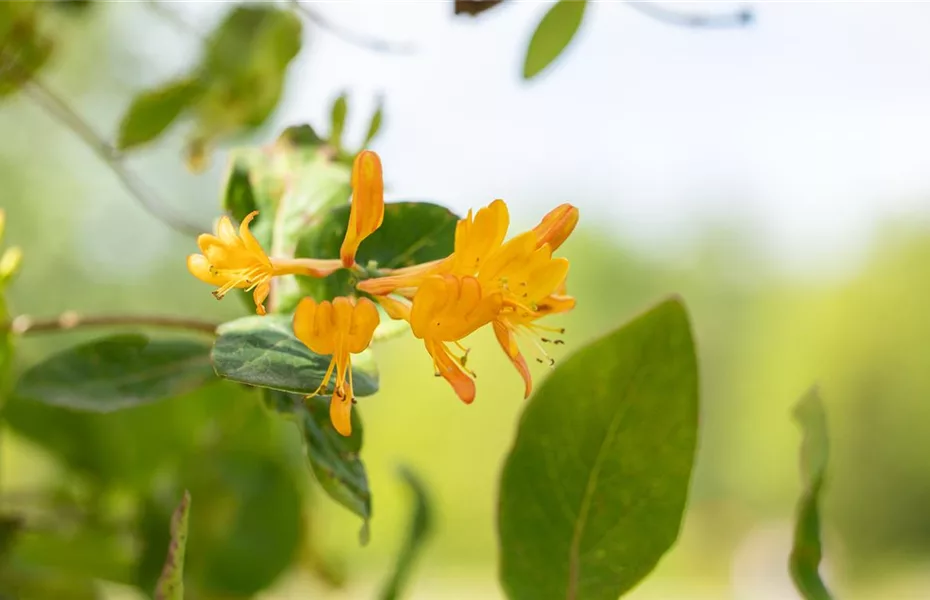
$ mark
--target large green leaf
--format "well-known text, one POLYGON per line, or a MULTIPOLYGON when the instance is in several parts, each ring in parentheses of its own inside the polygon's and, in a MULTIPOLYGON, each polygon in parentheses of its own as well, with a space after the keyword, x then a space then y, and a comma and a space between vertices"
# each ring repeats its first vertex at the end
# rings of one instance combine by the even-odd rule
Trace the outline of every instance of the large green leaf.
POLYGON ((803 432, 803 440, 801 452, 801 466, 803 490, 797 509, 793 548, 789 560, 789 571, 798 590, 805 600, 831 600, 831 594, 820 577, 819 567, 822 556, 819 507, 820 497, 825 481, 829 447, 826 416, 818 390, 814 387, 801 399, 795 408, 794 415, 803 432))
POLYGON ((581 25, 587 4, 586 0, 560 0, 549 9, 535 30, 528 46, 523 68, 523 79, 531 79, 539 74, 562 54, 578 32, 581 25))
POLYGON ((514 444, 503 469, 499 501, 500 575, 508 596, 515 600, 613 600, 633 587, 649 573, 677 538, 685 508, 697 437, 698 399, 697 363, 686 310, 680 301, 672 298, 572 355, 545 380, 524 410, 514 444))
MULTIPOLYGON (((212 355, 215 370, 219 376, 230 380, 255 386, 302 394, 312 394, 319 388, 332 357, 317 355, 295 337, 292 327, 292 318, 282 315, 271 315, 266 317, 250 316, 226 323, 219 328, 212 355)), ((352 371, 355 396, 365 396, 373 394, 378 390, 378 373, 353 367, 352 371)))
POLYGON ((416 560, 433 529, 433 516, 430 501, 424 484, 409 468, 400 468, 399 473, 400 478, 410 490, 413 497, 413 513, 407 537, 397 559, 393 573, 379 596, 383 600, 397 600, 401 595, 409 579, 416 560))
POLYGON ((316 479, 330 497, 364 520, 360 536, 363 545, 368 541, 368 523, 371 516, 371 496, 364 464, 359 457, 363 441, 363 429, 358 410, 353 410, 351 415, 352 435, 348 437, 342 436, 331 425, 329 413, 330 398, 318 396, 310 399, 296 407, 297 424, 303 439, 308 460, 316 479))
POLYGON ((148 143, 161 135, 197 98, 201 90, 199 80, 187 78, 165 84, 160 87, 142 93, 135 98, 122 118, 117 138, 117 148, 124 150, 148 143))
POLYGON ((161 400, 193 390, 215 379, 209 361, 210 345, 204 341, 183 339, 168 340, 152 339, 140 334, 122 334, 99 339, 64 350, 27 370, 18 381, 15 392, 19 396, 30 398, 52 405, 97 412, 107 412, 161 400))
POLYGON ((155 600, 184 600, 184 564, 188 533, 189 516, 191 496, 186 490, 172 517, 170 529, 170 542, 163 570, 155 588, 155 600))

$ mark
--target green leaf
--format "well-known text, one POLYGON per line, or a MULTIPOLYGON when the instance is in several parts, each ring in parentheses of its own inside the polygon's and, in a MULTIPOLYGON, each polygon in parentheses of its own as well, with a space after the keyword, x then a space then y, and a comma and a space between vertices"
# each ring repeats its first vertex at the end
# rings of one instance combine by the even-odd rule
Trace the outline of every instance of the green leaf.
POLYGON ((558 58, 571 42, 577 33, 582 22, 587 2, 583 0, 559 0, 546 13, 534 32, 527 49, 523 70, 523 78, 529 80, 536 76, 558 58))
POLYGON ((805 600, 830 600, 832 596, 820 577, 819 566, 822 556, 819 507, 820 497, 825 481, 829 445, 825 412, 818 390, 813 387, 798 403, 793 414, 802 430, 803 438, 801 453, 801 466, 803 489, 797 508, 793 547, 789 560, 789 570, 796 587, 805 600))
POLYGON ((184 600, 184 564, 188 533, 188 525, 191 496, 186 490, 172 517, 170 529, 171 539, 163 570, 155 589, 155 600, 184 600))
POLYGON ((195 108, 198 121, 196 139, 206 147, 216 137, 254 128, 264 123, 276 107, 282 94, 288 65, 299 52, 301 45, 301 22, 293 12, 268 5, 251 4, 235 6, 227 15, 207 41, 205 58, 196 73, 203 85, 204 90, 195 108))
POLYGON ((371 495, 364 465, 359 456, 363 441, 363 429, 358 410, 354 409, 351 414, 352 435, 348 437, 342 436, 332 426, 329 414, 330 397, 316 396, 299 405, 296 412, 298 427, 304 442, 306 454, 315 477, 321 486, 332 499, 363 519, 363 525, 360 535, 361 544, 368 544, 368 524, 371 517, 371 495))
MULTIPOLYGON (((357 253, 357 262, 363 266, 372 262, 381 268, 399 268, 443 258, 451 254, 454 248, 455 227, 459 217, 446 208, 431 202, 402 202, 386 203, 383 225, 362 242, 357 253)), ((335 207, 314 227, 308 228, 300 239, 296 253, 297 257, 337 258, 348 224, 350 206, 335 207)), ((310 295, 322 300, 353 293, 357 281, 351 272, 342 269, 324 280, 298 279, 305 295, 310 295)))
POLYGON ((362 145, 363 149, 369 145, 379 133, 382 126, 383 118, 384 98, 379 96, 377 103, 376 108, 371 117, 364 141, 362 145))
MULTIPOLYGON (((251 316, 226 323, 219 328, 212 354, 212 359, 217 375, 230 380, 255 386, 302 394, 313 394, 320 386, 331 361, 331 357, 316 354, 295 337, 292 327, 292 318, 284 315, 270 315, 265 317, 251 316)), ((361 370, 355 365, 352 370, 355 396, 365 396, 373 394, 378 390, 378 377, 376 372, 361 370)))
POLYGON ((399 470, 399 476, 411 491, 414 501, 413 514, 407 538, 400 552, 392 575, 379 595, 382 600, 398 600, 410 577, 416 559, 423 549, 424 544, 432 533, 433 525, 433 516, 430 501, 425 487, 421 480, 409 468, 403 467, 399 470))
POLYGON ((235 162, 231 162, 223 194, 223 207, 236 221, 240 222, 249 214, 257 209, 257 205, 250 181, 248 169, 235 162))
POLYGON ((0 515, 0 569, 6 561, 14 542, 18 537, 24 526, 24 521, 20 516, 8 515, 0 515))
POLYGON ((198 97, 201 91, 199 83, 196 79, 187 78, 164 85, 158 88, 141 93, 133 101, 121 121, 117 138, 117 149, 125 150, 151 142, 165 132, 170 126, 198 97))
POLYGON ((18 381, 15 391, 17 395, 33 399, 52 405, 97 412, 107 412, 157 401, 193 390, 215 379, 209 361, 210 345, 204 342, 184 339, 168 340, 154 340, 140 334, 120 334, 96 340, 61 351, 26 371, 18 381))
POLYGON ((331 108, 330 123, 331 127, 329 141, 332 146, 338 150, 342 149, 342 139, 344 131, 348 108, 347 93, 342 93, 333 103, 331 108))
POLYGON ((44 7, 39 2, 0 2, 0 75, 0 97, 17 92, 23 84, 30 80, 44 67, 51 55, 54 44, 43 21, 44 7))
POLYGON ((475 16, 503 2, 503 0, 455 0, 454 5, 454 15, 465 14, 472 16, 475 16))
POLYGON ((697 438, 698 400, 697 364, 686 309, 678 299, 670 299, 572 355, 545 380, 524 410, 514 444, 503 469, 499 502, 500 576, 508 597, 514 600, 615 600, 649 574, 678 536, 686 503, 697 438))

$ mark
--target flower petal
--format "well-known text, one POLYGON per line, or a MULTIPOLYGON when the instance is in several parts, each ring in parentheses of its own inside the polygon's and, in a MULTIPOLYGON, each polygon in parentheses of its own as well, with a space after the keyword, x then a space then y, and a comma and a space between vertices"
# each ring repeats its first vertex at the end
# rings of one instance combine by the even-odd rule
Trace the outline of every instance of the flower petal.
POLYGON ((525 398, 529 397, 532 391, 532 377, 527 364, 524 358, 520 352, 513 332, 502 322, 495 320, 493 323, 493 329, 496 337, 501 347, 525 382, 525 398))
POLYGON ((579 209, 570 204, 566 203, 557 207, 544 216, 542 220, 533 230, 537 237, 538 247, 548 243, 553 251, 559 248, 572 232, 578 223, 579 217, 579 209))
POLYGON ((191 274, 206 283, 217 286, 223 286, 226 282, 226 278, 220 276, 212 272, 210 268, 210 263, 205 256, 198 254, 193 254, 188 256, 187 261, 187 267, 191 274))
POLYGON ((451 356, 446 346, 441 342, 433 340, 426 340, 425 344, 428 351, 433 358, 440 375, 449 382, 458 397, 466 404, 472 404, 476 395, 476 388, 474 382, 463 369, 459 363, 451 356))
POLYGON ((333 425, 337 432, 346 437, 350 436, 352 431, 351 426, 351 412, 352 404, 351 395, 341 396, 333 394, 331 398, 330 407, 330 418, 333 425))

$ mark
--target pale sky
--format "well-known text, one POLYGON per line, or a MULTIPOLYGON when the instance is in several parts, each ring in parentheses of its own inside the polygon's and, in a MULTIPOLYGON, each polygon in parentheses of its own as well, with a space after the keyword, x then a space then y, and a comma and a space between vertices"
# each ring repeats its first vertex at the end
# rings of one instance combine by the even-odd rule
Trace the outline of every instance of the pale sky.
MULTIPOLYGON (((368 35, 415 44, 415 54, 381 54, 350 45, 317 27, 307 26, 305 49, 292 66, 286 101, 274 118, 279 126, 308 121, 325 130, 329 103, 343 88, 352 92, 349 134, 361 137, 376 93, 387 98, 384 132, 373 147, 382 155, 388 182, 398 196, 436 200, 462 212, 501 196, 512 203, 517 220, 528 224, 557 202, 572 201, 581 207, 582 221, 614 229, 657 248, 709 221, 743 221, 766 251, 794 267, 836 266, 863 250, 878 219, 892 214, 928 215, 930 188, 930 3, 753 1, 755 24, 743 29, 694 30, 656 22, 620 2, 591 2, 578 37, 556 66, 528 84, 519 78, 527 41, 549 3, 509 1, 477 18, 453 17, 450 1, 307 2, 339 25, 368 35)), ((221 5, 190 2, 171 6, 197 27, 207 32, 221 5)), ((663 3, 679 11, 729 11, 740 3, 663 3)), ((164 43, 151 43, 150 52, 165 54, 164 43)))

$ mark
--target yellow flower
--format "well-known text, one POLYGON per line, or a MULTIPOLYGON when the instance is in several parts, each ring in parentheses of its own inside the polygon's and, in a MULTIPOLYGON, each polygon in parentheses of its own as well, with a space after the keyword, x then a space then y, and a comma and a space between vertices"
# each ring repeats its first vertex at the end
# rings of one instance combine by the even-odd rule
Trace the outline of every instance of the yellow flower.
POLYGON ((513 238, 488 257, 478 277, 483 290, 487 293, 500 292, 504 298, 502 308, 495 317, 492 324, 498 342, 525 382, 525 398, 533 391, 531 374, 518 346, 516 336, 522 334, 532 341, 544 358, 552 364, 552 360, 539 342, 562 343, 544 336, 552 332, 562 333, 563 330, 537 325, 535 321, 545 316, 571 310, 576 301, 565 294, 565 283, 569 267, 568 259, 551 257, 552 252, 548 243, 539 244, 539 237, 535 229, 513 238))
MULTIPOLYGON (((496 200, 475 214, 471 212, 456 225, 454 253, 445 259, 394 271, 386 277, 367 280, 358 285, 359 289, 378 296, 378 300, 392 318, 403 318, 413 323, 413 317, 424 298, 421 292, 427 281, 435 281, 436 276, 450 276, 454 278, 477 279, 483 298, 501 296, 500 307, 490 320, 496 336, 503 350, 524 380, 526 397, 532 392, 531 373, 517 343, 517 335, 530 339, 544 358, 536 358, 541 362, 552 362, 540 342, 562 343, 545 335, 563 330, 540 325, 535 322, 544 316, 570 311, 576 301, 567 295, 565 283, 569 264, 565 258, 552 258, 552 251, 561 245, 573 231, 578 221, 578 209, 570 204, 564 204, 549 212, 534 229, 517 236, 504 243, 509 223, 508 208, 502 200, 496 200), (408 303, 413 298, 412 309, 408 303)), ((452 386, 472 394, 474 387, 461 369, 455 369, 455 361, 445 361, 452 365, 444 370, 456 379, 452 386)), ((442 357, 433 343, 427 347, 438 366, 442 357)), ((447 337, 445 341, 456 341, 461 338, 447 337)))
POLYGON ((355 255, 361 242, 382 225, 384 214, 383 182, 382 165, 379 157, 374 151, 364 150, 356 156, 353 166, 351 181, 353 196, 346 235, 340 250, 340 256, 343 267, 350 268, 355 264, 355 255))
POLYGON ((221 217, 216 228, 215 235, 203 234, 199 236, 197 242, 202 254, 191 254, 187 260, 188 269, 198 279, 219 287, 212 293, 220 300, 232 289, 237 288, 252 291, 257 313, 261 315, 267 314, 263 302, 271 291, 271 279, 275 276, 295 274, 323 277, 338 269, 342 264, 337 260, 295 259, 269 258, 249 229, 249 224, 259 212, 253 211, 242 222, 237 233, 228 216, 221 217))
POLYGON ((472 277, 460 278, 450 275, 428 277, 419 288, 414 297, 412 307, 409 312, 409 320, 413 334, 419 339, 423 339, 427 350, 433 359, 436 374, 446 379, 463 402, 470 403, 474 400, 476 391, 472 373, 466 369, 467 352, 458 341, 489 322, 501 311, 502 299, 500 292, 485 294, 478 280, 472 277), (464 353, 460 356, 455 356, 445 343, 455 343, 464 353))
POLYGON ((374 332, 379 323, 379 316, 375 304, 366 298, 356 300, 346 297, 337 297, 332 302, 324 301, 318 304, 309 296, 299 303, 294 315, 293 326, 296 337, 314 352, 323 355, 332 355, 332 360, 320 386, 314 394, 318 393, 328 385, 335 367, 336 379, 330 404, 330 418, 335 429, 344 436, 351 435, 351 407, 354 400, 350 354, 363 352, 369 345, 374 332))

